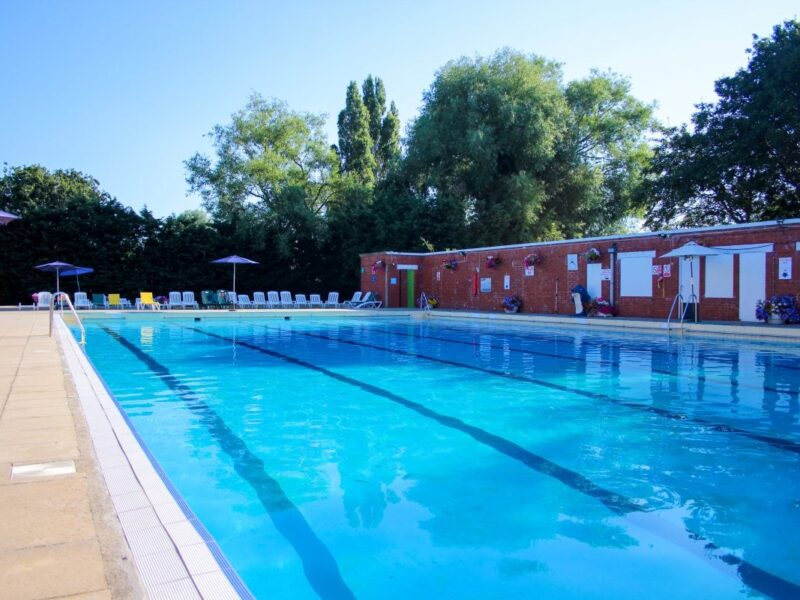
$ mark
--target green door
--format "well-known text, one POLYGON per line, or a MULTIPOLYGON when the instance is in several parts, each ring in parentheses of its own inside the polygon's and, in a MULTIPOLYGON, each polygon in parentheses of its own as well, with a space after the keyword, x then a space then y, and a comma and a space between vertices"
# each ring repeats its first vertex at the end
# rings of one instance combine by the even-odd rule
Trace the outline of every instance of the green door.
POLYGON ((415 271, 411 270, 406 271, 407 275, 407 308, 415 308, 415 297, 414 272, 415 271))

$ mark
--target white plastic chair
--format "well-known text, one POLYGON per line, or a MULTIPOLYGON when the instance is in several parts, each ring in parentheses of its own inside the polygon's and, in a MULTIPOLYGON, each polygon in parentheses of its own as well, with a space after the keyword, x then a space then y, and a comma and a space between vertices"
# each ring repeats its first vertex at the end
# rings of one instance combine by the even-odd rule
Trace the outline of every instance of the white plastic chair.
POLYGON ((351 305, 351 308, 358 309, 376 309, 382 307, 382 301, 377 300, 377 297, 371 292, 367 292, 362 298, 360 302, 351 305))
POLYGON ((93 304, 88 298, 86 292, 75 292, 74 297, 74 307, 77 309, 89 309, 93 308, 93 304))
POLYGON ((264 292, 256 291, 258 292, 254 292, 253 305, 254 308, 258 308, 260 307, 267 308, 268 306, 267 300, 266 300, 264 292))
POLYGON ((288 291, 280 291, 280 304, 282 308, 293 308, 294 304, 291 293, 288 291))
POLYGON ((38 293, 38 299, 36 305, 36 309, 49 309, 52 302, 52 292, 43 291, 38 293))
POLYGON ((238 294, 238 300, 237 305, 241 308, 254 308, 254 304, 251 301, 248 295, 244 294, 238 294))
POLYGON ((309 301, 309 307, 313 308, 316 307, 323 308, 324 304, 319 294, 310 294, 309 301))
POLYGON ((306 298, 305 294, 299 293, 295 295, 295 308, 308 308, 309 304, 306 298))
POLYGON ((267 294, 267 300, 268 308, 279 308, 281 304, 278 292, 276 291, 269 291, 267 294))
POLYGON ((168 297, 168 301, 164 306, 169 309, 178 308, 183 308, 183 304, 182 300, 181 293, 176 291, 170 291, 168 297))
POLYGON ((184 291, 182 294, 182 307, 187 308, 199 309, 199 306, 195 298, 193 291, 184 291))
POLYGON ((229 303, 235 308, 238 304, 238 299, 236 293, 232 291, 227 291, 226 294, 228 302, 229 303))
POLYGON ((327 307, 339 308, 339 292, 329 292, 327 299, 324 306, 327 307))
POLYGON ((353 308, 357 304, 362 301, 362 291, 356 291, 351 299, 352 300, 342 302, 342 307, 353 308))

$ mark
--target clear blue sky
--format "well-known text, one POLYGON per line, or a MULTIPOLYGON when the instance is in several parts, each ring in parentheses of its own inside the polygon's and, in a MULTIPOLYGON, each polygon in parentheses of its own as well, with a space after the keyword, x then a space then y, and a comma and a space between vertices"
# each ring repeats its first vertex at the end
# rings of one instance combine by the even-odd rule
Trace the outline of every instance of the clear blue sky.
POLYGON ((37 163, 49 168, 75 168, 98 178, 102 187, 124 203, 138 209, 146 204, 159 216, 199 206, 199 199, 187 195, 183 162, 196 151, 211 152, 204 134, 244 105, 252 91, 286 100, 293 109, 328 114, 328 134, 335 143, 335 116, 343 106, 346 85, 371 73, 384 79, 389 98, 396 101, 404 127, 417 113, 422 95, 439 67, 460 56, 488 55, 505 46, 561 61, 567 80, 583 77, 594 67, 629 76, 637 98, 658 104, 657 115, 673 126, 688 121, 696 102, 714 100, 713 81, 745 65, 753 33, 767 37, 775 24, 800 14, 797 0, 608 1, 538 2, 532 0, 364 2, 177 1, 0 0, 0 161, 14 166, 37 163))

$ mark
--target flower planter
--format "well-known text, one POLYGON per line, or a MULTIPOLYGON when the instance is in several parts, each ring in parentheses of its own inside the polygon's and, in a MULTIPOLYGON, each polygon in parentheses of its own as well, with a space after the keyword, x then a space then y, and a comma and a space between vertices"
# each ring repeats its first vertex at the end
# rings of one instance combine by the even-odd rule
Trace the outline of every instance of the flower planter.
POLYGON ((770 314, 768 319, 767 322, 769 324, 784 324, 784 320, 782 318, 779 314, 770 314))
POLYGON ((518 313, 519 309, 519 307, 514 307, 512 308, 506 308, 505 307, 504 312, 508 314, 513 314, 518 313))

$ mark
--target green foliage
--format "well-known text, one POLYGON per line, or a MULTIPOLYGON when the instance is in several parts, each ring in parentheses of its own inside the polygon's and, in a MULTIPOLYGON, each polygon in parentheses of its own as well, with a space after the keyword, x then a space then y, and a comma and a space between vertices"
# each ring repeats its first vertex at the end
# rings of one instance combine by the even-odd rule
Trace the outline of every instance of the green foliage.
POLYGON ((685 127, 668 130, 655 152, 649 183, 643 192, 654 201, 647 214, 647 224, 652 227, 689 226, 737 223, 795 216, 800 213, 800 51, 800 22, 789 21, 775 27, 771 37, 755 38, 747 67, 717 81, 715 87, 719 100, 713 104, 701 104, 692 118, 693 131, 685 127))
POLYGON ((424 97, 421 115, 411 127, 405 169, 410 184, 420 191, 440 226, 426 237, 438 246, 498 244, 598 233, 634 210, 633 195, 648 157, 644 136, 653 125, 651 109, 630 96, 628 82, 614 75, 594 73, 586 80, 563 86, 559 66, 551 61, 506 50, 489 58, 463 59, 446 64, 424 97))
POLYGON ((370 133, 370 113, 360 96, 356 82, 352 81, 349 85, 347 91, 345 109, 340 112, 338 119, 339 144, 338 148, 342 171, 353 176, 363 183, 372 184, 375 179, 376 164, 372 149, 373 143, 370 133))

